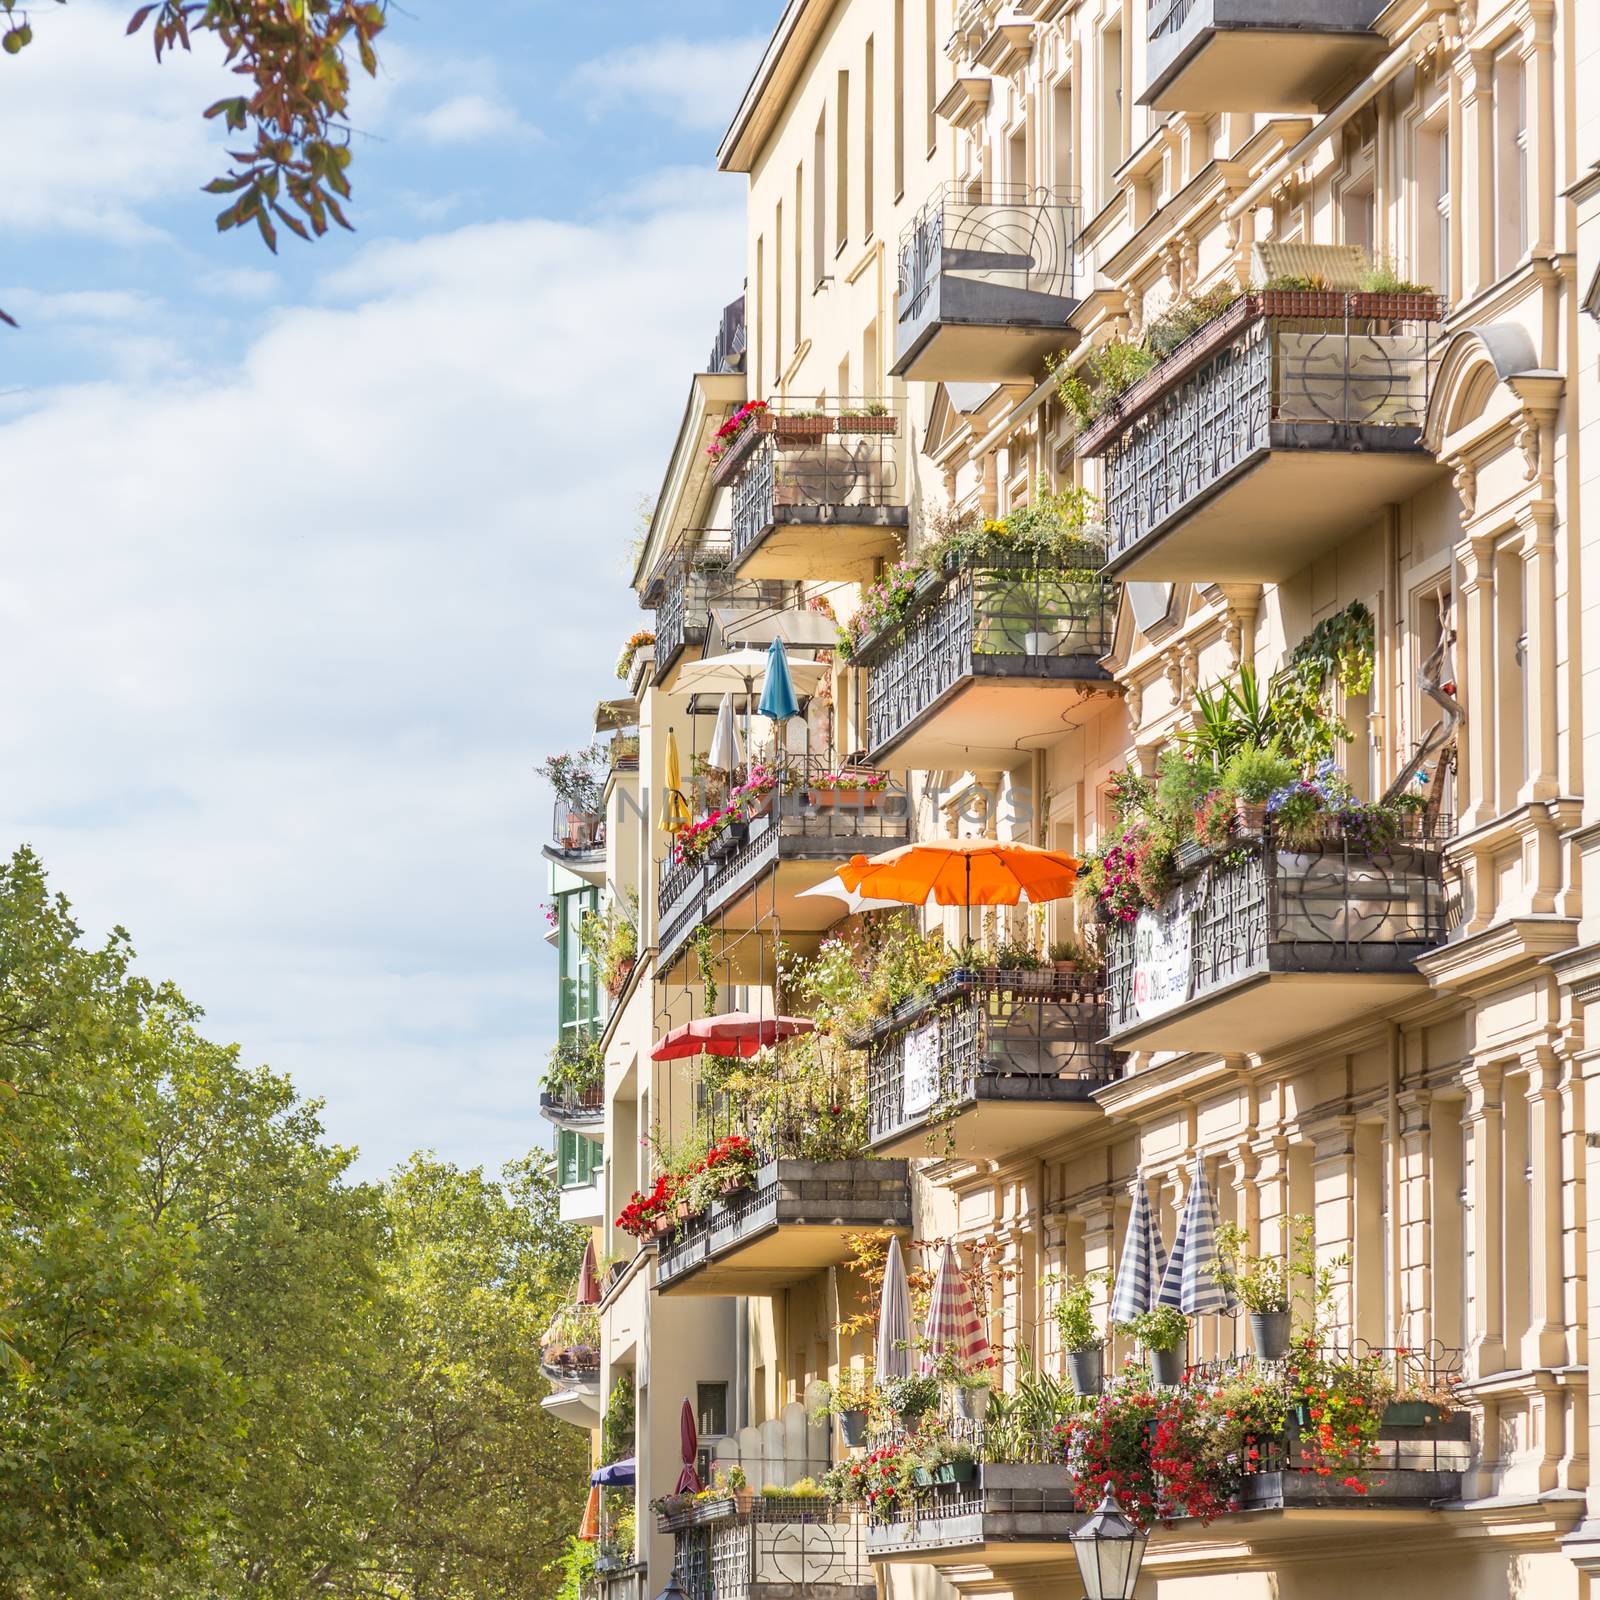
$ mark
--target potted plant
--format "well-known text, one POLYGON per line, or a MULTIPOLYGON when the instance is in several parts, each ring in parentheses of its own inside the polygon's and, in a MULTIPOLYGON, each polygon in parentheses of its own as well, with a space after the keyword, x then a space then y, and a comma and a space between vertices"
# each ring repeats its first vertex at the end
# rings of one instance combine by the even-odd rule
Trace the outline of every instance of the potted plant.
POLYGON ((987 1414, 991 1388, 991 1371, 988 1364, 972 1369, 967 1368, 952 1351, 946 1350, 935 1360, 933 1375, 940 1383, 949 1387, 953 1394, 958 1415, 966 1421, 981 1423, 987 1414))
POLYGON ((888 413, 886 405, 882 401, 868 400, 858 409, 845 409, 836 420, 836 431, 841 434, 893 434, 896 428, 896 419, 888 413))
POLYGON ((717 1477, 719 1487, 725 1487, 731 1495, 739 1512, 748 1512, 752 1507, 754 1495, 746 1474, 740 1464, 734 1464, 727 1468, 725 1473, 718 1472, 717 1477))
POLYGON ((816 1416, 836 1415, 845 1445, 851 1449, 866 1443, 870 1413, 879 1399, 873 1375, 864 1369, 849 1367, 841 1370, 836 1380, 822 1385, 814 1412, 816 1416))
MULTIPOLYGON (((1237 1224, 1230 1223, 1218 1228, 1217 1255, 1210 1272, 1232 1300, 1243 1305, 1248 1315, 1253 1349, 1259 1360, 1281 1360, 1287 1356, 1290 1343, 1291 1304, 1290 1285, 1292 1261, 1276 1256, 1264 1256, 1250 1252, 1248 1233, 1237 1224)), ((1298 1235, 1309 1219, 1293 1219, 1298 1235)))
POLYGON ((909 1428, 914 1429, 924 1414, 937 1404, 939 1396, 939 1384, 933 1376, 914 1373, 894 1380, 885 1386, 883 1393, 884 1400, 890 1412, 909 1428))
POLYGON ((1089 1273, 1079 1278, 1068 1277, 1047 1279, 1059 1285, 1053 1312, 1063 1350, 1066 1354, 1073 1391, 1082 1397, 1102 1394, 1104 1381, 1103 1364, 1105 1337, 1095 1313, 1096 1290, 1108 1282, 1108 1276, 1104 1271, 1089 1273))
POLYGON ((1154 1383, 1166 1387, 1174 1387, 1181 1383, 1186 1364, 1186 1353, 1189 1319, 1175 1307, 1159 1306, 1118 1325, 1120 1331, 1135 1338, 1149 1357, 1154 1383))
MULTIPOLYGON (((1251 744, 1242 745, 1230 755, 1222 771, 1221 793, 1231 800, 1236 832, 1259 836, 1265 824, 1267 802, 1277 792, 1296 779, 1298 773, 1293 763, 1284 757, 1273 740, 1264 747, 1251 744)), ((1213 833, 1221 824, 1220 819, 1209 819, 1213 833)))
POLYGON ((794 412, 766 413, 780 447, 808 445, 820 439, 833 430, 833 420, 819 408, 807 408, 794 412))
POLYGON ((887 785, 887 776, 882 773, 866 773, 855 771, 828 772, 807 785, 813 801, 819 809, 842 808, 870 809, 877 806, 879 796, 887 785))

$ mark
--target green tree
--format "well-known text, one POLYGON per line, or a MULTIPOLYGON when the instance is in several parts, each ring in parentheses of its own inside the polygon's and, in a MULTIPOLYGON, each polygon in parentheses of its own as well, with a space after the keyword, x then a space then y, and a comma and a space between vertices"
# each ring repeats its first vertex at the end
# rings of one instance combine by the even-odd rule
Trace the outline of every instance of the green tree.
POLYGON ((0 1600, 304 1600, 328 1595, 396 1600, 491 1600, 553 1589, 544 1571, 581 1508, 587 1454, 583 1435, 543 1412, 537 1343, 577 1274, 582 1234, 558 1222, 556 1188, 544 1165, 516 1162, 499 1181, 419 1155, 382 1186, 350 1182, 351 1153, 326 1141, 317 1104, 300 1100, 287 1080, 200 1036, 198 1011, 174 988, 137 977, 125 933, 92 949, 26 849, 0 868, 0 1556, 0 1600))

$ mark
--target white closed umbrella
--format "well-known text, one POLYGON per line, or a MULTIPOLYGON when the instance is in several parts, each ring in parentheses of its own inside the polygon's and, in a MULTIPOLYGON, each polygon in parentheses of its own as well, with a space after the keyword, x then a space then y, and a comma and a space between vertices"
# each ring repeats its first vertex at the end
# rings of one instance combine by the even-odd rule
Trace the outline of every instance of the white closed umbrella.
POLYGON ((849 914, 855 914, 883 909, 903 909, 903 903, 898 901, 868 898, 845 888, 838 875, 834 874, 820 883, 799 892, 797 897, 830 897, 843 901, 849 914))
POLYGON ((909 1289, 902 1251, 896 1234, 890 1240, 881 1295, 876 1360, 876 1382, 880 1388, 896 1380, 911 1375, 909 1311, 909 1289))
POLYGON ((731 693, 724 693, 720 702, 711 745, 707 760, 710 767, 730 775, 743 765, 744 757, 734 716, 731 693))

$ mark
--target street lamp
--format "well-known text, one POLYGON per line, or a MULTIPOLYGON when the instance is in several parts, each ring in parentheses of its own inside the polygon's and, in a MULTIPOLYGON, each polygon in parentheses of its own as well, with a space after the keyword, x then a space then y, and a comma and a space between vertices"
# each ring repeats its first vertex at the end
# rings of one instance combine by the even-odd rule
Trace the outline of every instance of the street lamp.
POLYGON ((1115 1498, 1112 1483, 1104 1485, 1104 1498, 1095 1512, 1070 1538, 1085 1589, 1085 1600, 1132 1600, 1145 1548, 1147 1537, 1123 1513, 1115 1498))
POLYGON ((655 1600, 691 1600, 681 1581, 678 1568, 675 1563, 670 1571, 666 1585, 655 1600))

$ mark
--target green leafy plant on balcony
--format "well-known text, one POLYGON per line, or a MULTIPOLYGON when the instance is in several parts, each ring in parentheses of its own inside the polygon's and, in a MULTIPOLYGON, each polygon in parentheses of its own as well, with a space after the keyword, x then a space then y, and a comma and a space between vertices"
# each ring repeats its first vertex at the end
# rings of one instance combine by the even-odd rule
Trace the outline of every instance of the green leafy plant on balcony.
POLYGON ((604 909, 584 912, 579 925, 579 942, 590 958, 608 996, 615 1000, 625 987, 637 959, 639 903, 637 890, 629 886, 623 906, 610 901, 604 909))
POLYGON ((609 749, 604 743, 597 742, 576 751, 547 757, 537 770, 551 787, 557 799, 572 811, 591 814, 598 811, 606 773, 609 765, 609 749))
POLYGON ((546 1091, 557 1099, 576 1100, 601 1088, 604 1081, 604 1055, 598 1035, 573 1035, 562 1039, 552 1050, 547 1062, 543 1080, 546 1091))

